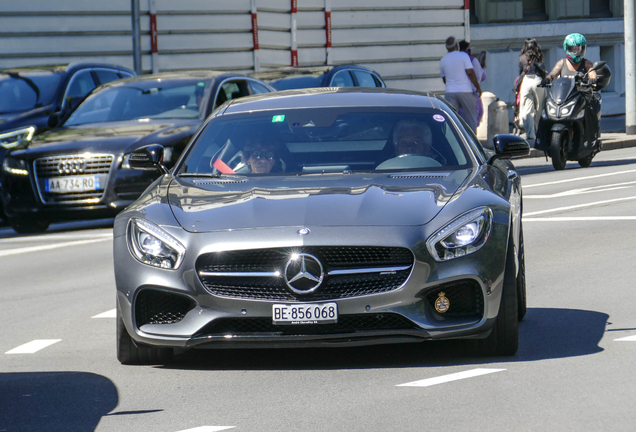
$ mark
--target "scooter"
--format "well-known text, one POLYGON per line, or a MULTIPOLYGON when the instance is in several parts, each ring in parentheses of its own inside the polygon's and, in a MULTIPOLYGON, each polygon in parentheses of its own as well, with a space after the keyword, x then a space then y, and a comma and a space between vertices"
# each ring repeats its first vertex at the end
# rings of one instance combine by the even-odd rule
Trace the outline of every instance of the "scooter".
POLYGON ((611 71, 605 62, 595 62, 590 70, 584 74, 579 72, 574 78, 560 77, 556 79, 550 84, 544 84, 551 89, 546 96, 543 113, 538 125, 537 138, 535 144, 536 149, 545 151, 546 155, 551 157, 553 166, 556 170, 563 170, 568 160, 577 161, 581 167, 585 168, 590 166, 594 156, 602 150, 602 142, 600 138, 601 98, 599 90, 608 85, 611 77, 611 71), (595 109, 599 127, 593 134, 594 139, 591 143, 587 138, 586 110, 595 109), (592 71, 597 71, 597 80, 595 84, 588 83, 588 74, 592 71), (585 97, 592 98, 596 103, 588 103, 585 97))

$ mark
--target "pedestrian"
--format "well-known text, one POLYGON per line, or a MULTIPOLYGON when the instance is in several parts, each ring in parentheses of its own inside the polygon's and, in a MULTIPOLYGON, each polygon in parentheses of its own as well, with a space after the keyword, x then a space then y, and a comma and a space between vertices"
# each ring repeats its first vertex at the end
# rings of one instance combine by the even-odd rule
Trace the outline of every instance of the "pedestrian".
MULTIPOLYGON (((483 67, 478 59, 472 56, 471 51, 470 42, 463 40, 459 42, 459 50, 466 53, 469 57, 477 78, 480 83, 484 81, 487 77, 485 65, 483 67)), ((477 111, 477 126, 479 126, 483 117, 483 104, 481 98, 477 97, 476 101, 477 111)), ((471 83, 473 93, 477 93, 476 87, 471 83)))
POLYGON ((450 36, 446 41, 445 45, 448 52, 440 61, 440 70, 442 78, 445 84, 445 98, 457 111, 462 110, 462 117, 474 133, 477 127, 477 117, 476 98, 481 96, 482 91, 478 80, 469 57, 464 53, 460 52, 458 40, 454 36, 450 36), (477 93, 473 93, 473 88, 471 84, 475 86, 477 93))
POLYGON ((526 138, 533 147, 536 139, 536 130, 542 113, 545 96, 545 88, 539 87, 546 73, 543 62, 544 60, 541 48, 535 38, 526 38, 519 57, 519 76, 518 80, 519 106, 519 119, 522 124, 526 134, 526 138))

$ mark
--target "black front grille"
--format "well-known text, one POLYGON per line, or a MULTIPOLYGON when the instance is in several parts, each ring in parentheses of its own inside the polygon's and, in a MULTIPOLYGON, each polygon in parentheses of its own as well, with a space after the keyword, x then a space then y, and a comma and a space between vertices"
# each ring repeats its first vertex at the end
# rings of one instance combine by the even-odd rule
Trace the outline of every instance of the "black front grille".
POLYGON ((186 296, 159 291, 144 289, 138 295, 135 304, 135 314, 137 326, 140 327, 146 324, 170 324, 179 322, 184 318, 187 313, 195 307, 195 302, 186 296))
POLYGON ((205 326, 195 337, 231 335, 318 335, 352 333, 366 331, 397 330, 411 330, 419 328, 411 321, 401 315, 390 313, 371 314, 340 315, 337 323, 329 324, 274 325, 271 318, 264 317, 252 318, 220 318, 205 326))
POLYGON ((287 262, 293 253, 305 253, 316 257, 322 263, 325 278, 319 288, 313 293, 305 295, 293 293, 287 286, 282 276, 249 276, 243 275, 221 276, 208 275, 200 276, 203 285, 214 295, 247 299, 301 301, 339 299, 386 292, 397 289, 405 283, 411 271, 414 261, 414 257, 411 251, 405 248, 379 247, 321 247, 315 246, 296 249, 280 248, 212 253, 200 256, 197 262, 197 272, 252 273, 263 272, 283 274, 287 262), (331 271, 339 271, 386 268, 404 267, 400 270, 383 272, 379 271, 360 272, 352 274, 327 274, 331 271))
POLYGON ((426 296, 428 302, 435 314, 441 317, 457 317, 481 319, 484 309, 484 301, 482 289, 477 281, 471 279, 469 280, 463 280, 444 284, 437 287, 426 296), (449 309, 443 313, 439 313, 435 311, 435 303, 442 291, 449 302, 449 309))
POLYGON ((57 156, 37 159, 35 162, 35 170, 37 182, 37 186, 44 204, 66 203, 72 204, 77 203, 96 203, 104 196, 105 188, 114 158, 114 155, 104 154, 91 154, 86 156, 80 155, 57 156), (100 187, 98 190, 75 192, 51 193, 46 191, 45 186, 47 179, 53 179, 63 177, 87 176, 88 175, 99 176, 100 187))

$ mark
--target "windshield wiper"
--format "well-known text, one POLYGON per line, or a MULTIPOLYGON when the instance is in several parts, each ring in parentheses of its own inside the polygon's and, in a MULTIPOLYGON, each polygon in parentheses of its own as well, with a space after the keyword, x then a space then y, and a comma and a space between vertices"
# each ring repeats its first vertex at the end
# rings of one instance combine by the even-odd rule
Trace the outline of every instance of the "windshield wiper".
POLYGON ((180 177, 203 177, 216 178, 220 178, 223 174, 219 172, 215 173, 181 173, 177 175, 180 177))

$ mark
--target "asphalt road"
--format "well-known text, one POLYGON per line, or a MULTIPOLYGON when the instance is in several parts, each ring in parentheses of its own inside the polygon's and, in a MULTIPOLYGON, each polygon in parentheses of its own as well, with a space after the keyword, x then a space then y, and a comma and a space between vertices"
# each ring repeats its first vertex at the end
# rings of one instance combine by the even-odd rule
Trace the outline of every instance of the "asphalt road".
POLYGON ((526 431, 530 430, 599 431, 633 430, 636 419, 635 401, 636 373, 633 363, 636 352, 635 276, 636 208, 636 148, 600 153, 590 168, 582 169, 574 162, 558 173, 542 158, 518 160, 524 189, 524 224, 528 289, 528 314, 520 326, 520 351, 512 358, 486 358, 473 355, 470 342, 442 342, 349 349, 200 351, 185 354, 173 365, 162 367, 120 366, 115 357, 114 283, 109 222, 55 225, 44 236, 16 236, 8 227, 0 230, 0 431, 99 431, 208 432, 224 430, 249 431, 526 431))

